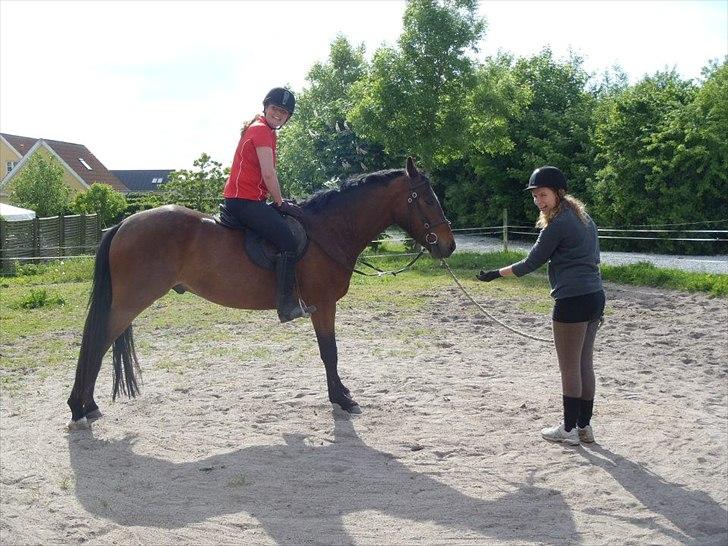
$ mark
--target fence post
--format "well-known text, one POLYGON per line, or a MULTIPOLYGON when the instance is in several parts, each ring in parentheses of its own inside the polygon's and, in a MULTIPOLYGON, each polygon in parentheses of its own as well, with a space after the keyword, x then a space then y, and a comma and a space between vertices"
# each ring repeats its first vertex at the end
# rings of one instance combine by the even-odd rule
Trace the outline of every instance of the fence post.
POLYGON ((59 254, 60 258, 65 256, 65 217, 63 214, 59 214, 59 241, 58 245, 59 254))
POLYGON ((36 216, 32 221, 32 243, 33 251, 32 253, 33 257, 40 257, 40 247, 39 218, 36 216))
POLYGON ((503 208, 503 251, 508 253, 508 212, 507 208, 503 208))
POLYGON ((79 247, 76 254, 84 254, 86 251, 86 214, 82 213, 80 216, 80 221, 81 225, 79 247))
MULTIPOLYGON (((5 221, 0 217, 0 272, 6 272, 5 247, 5 242, 6 234, 5 221)), ((8 260, 8 264, 10 263, 8 260)))

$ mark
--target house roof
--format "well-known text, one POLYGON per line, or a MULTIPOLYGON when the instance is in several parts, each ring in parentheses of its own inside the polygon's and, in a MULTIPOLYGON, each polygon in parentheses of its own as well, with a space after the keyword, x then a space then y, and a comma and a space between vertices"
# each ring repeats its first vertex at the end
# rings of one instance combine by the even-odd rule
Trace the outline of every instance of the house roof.
POLYGON ((170 169, 164 170, 112 170, 111 172, 131 191, 155 191, 159 189, 160 185, 168 181, 169 174, 174 171, 170 169))
POLYGON ((0 134, 15 150, 17 152, 23 157, 32 147, 38 139, 34 138, 20 136, 1 133, 0 134))
MULTIPOLYGON (((43 144, 58 156, 77 176, 83 182, 88 186, 94 183, 102 183, 110 185, 114 189, 121 192, 129 192, 128 188, 97 159, 84 145, 47 139, 37 139, 2 133, 0 134, 13 148, 24 156, 39 143, 43 144)), ((12 176, 16 170, 15 168, 7 177, 12 176)))

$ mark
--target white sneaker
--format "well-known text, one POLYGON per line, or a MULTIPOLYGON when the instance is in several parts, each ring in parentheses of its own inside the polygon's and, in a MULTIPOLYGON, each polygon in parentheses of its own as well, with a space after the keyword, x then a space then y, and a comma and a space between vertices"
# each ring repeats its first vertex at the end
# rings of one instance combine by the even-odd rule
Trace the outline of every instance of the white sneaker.
POLYGON ((558 442, 562 442, 569 445, 575 446, 580 444, 579 434, 576 427, 567 432, 562 425, 553 427, 545 428, 541 430, 542 437, 549 441, 558 442))
POLYGON ((593 431, 591 425, 587 425, 583 428, 577 426, 578 435, 581 442, 588 443, 592 443, 595 441, 593 431))

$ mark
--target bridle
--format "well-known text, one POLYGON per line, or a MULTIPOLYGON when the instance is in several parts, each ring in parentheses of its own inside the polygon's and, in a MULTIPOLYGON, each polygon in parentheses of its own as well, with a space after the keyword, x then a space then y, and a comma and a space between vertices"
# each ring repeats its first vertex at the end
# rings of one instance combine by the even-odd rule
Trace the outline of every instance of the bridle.
MULTIPOLYGON (((407 200, 408 206, 408 232, 414 234, 413 225, 414 214, 418 215, 426 231, 424 239, 427 244, 432 246, 438 243, 438 237, 434 230, 438 226, 446 223, 450 224, 443 212, 440 219, 433 222, 429 218, 423 209, 420 200, 419 189, 425 187, 431 188, 429 180, 425 177, 421 175, 421 181, 416 184, 412 185, 412 179, 408 177, 409 192, 407 200)), ((423 246, 417 255, 405 266, 395 271, 384 271, 360 258, 358 261, 376 271, 376 274, 372 274, 361 271, 355 268, 353 272, 366 276, 396 275, 409 269, 425 252, 425 248, 423 246)))
POLYGON ((431 188, 429 180, 425 177, 421 176, 421 181, 413 186, 410 178, 409 181, 409 195, 407 200, 409 212, 408 218, 409 232, 414 234, 413 225, 413 216, 418 213, 426 232, 424 239, 427 244, 432 246, 438 243, 438 237, 434 230, 437 227, 445 223, 450 224, 442 211, 441 218, 433 222, 428 217, 423 209, 419 198, 420 196, 417 190, 423 187, 431 188))

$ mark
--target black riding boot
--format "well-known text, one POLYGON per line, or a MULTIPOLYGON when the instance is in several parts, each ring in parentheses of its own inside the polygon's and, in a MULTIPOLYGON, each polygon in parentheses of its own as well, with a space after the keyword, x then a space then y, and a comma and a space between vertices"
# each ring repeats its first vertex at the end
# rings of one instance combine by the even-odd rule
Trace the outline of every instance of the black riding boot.
POLYGON ((278 315, 281 322, 287 322, 297 318, 308 317, 317 310, 314 305, 304 307, 299 301, 294 292, 295 274, 295 254, 288 252, 282 252, 276 255, 276 273, 277 305, 278 315))

